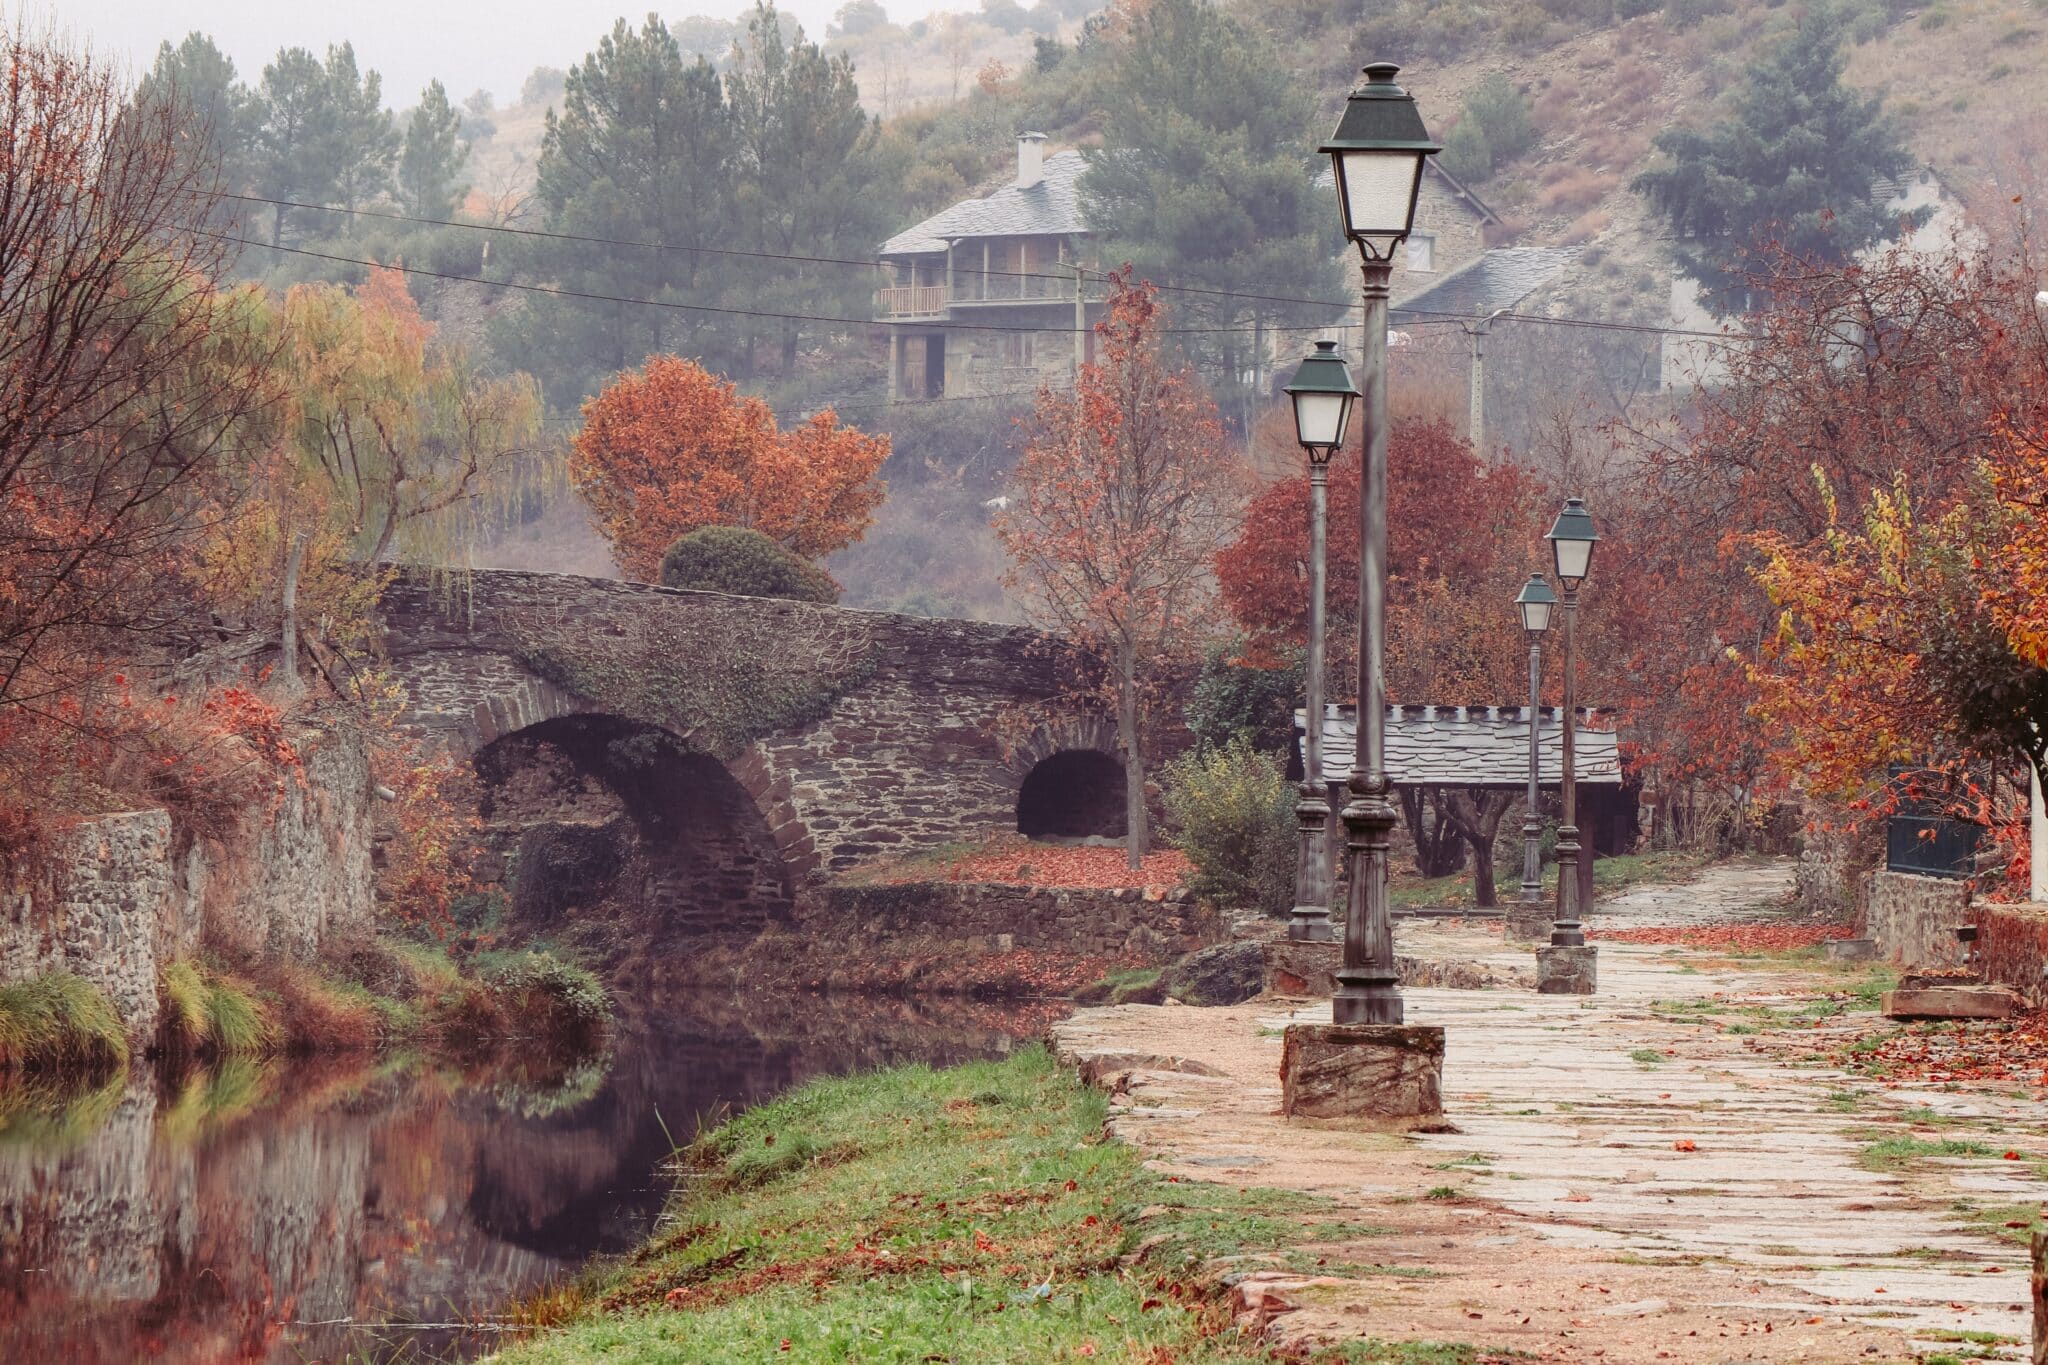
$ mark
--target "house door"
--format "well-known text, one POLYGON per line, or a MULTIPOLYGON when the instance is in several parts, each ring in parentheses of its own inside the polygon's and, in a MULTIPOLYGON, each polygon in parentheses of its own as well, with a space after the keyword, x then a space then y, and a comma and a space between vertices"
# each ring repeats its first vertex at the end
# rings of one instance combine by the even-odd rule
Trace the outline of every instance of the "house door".
POLYGON ((941 333, 927 335, 925 349, 924 397, 935 398, 944 396, 945 380, 945 336, 941 333))

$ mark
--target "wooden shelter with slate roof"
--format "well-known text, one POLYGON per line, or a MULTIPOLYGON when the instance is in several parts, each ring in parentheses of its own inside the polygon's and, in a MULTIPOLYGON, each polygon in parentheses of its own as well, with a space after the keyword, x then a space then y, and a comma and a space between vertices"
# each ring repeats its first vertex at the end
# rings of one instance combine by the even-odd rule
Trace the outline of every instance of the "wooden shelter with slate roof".
MULTIPOLYGON (((1387 773, 1396 789, 1477 789, 1522 792, 1527 786, 1529 724, 1527 707, 1389 705, 1385 742, 1387 773)), ((1609 712, 1581 707, 1575 737, 1575 773, 1583 839, 1599 853, 1625 852, 1635 839, 1636 809, 1620 761, 1618 732, 1598 724, 1609 712)), ((1333 704, 1326 707, 1322 735, 1324 777, 1335 810, 1341 808, 1355 753, 1355 706, 1333 704)), ((1540 785, 1553 792, 1560 786, 1562 765, 1560 707, 1545 707, 1540 710, 1538 736, 1540 785)), ((1304 710, 1295 710, 1295 745, 1289 764, 1289 780, 1299 781, 1304 767, 1304 710)))

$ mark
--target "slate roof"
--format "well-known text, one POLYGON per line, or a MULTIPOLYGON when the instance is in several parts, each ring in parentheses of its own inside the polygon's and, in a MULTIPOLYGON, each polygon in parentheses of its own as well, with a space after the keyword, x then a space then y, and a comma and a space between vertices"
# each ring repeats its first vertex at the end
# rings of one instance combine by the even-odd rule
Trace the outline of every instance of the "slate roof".
MULTIPOLYGON (((1528 724, 1525 707, 1389 706, 1385 745, 1389 778, 1398 786, 1469 786, 1525 788, 1528 770, 1528 724)), ((1616 731, 1588 727, 1595 713, 1582 708, 1575 738, 1575 778, 1580 785, 1619 786, 1622 780, 1616 731)), ((1327 705, 1323 728, 1323 765, 1326 782, 1341 784, 1350 778, 1355 742, 1354 707, 1327 705)), ((1562 779, 1560 708, 1543 707, 1539 732, 1539 771, 1542 784, 1556 787, 1562 779)), ((1295 710, 1297 768, 1303 760, 1305 710, 1295 710)))
POLYGON ((983 198, 965 200, 897 234, 882 245, 878 254, 885 257, 944 252, 949 241, 990 237, 1080 234, 1090 231, 1080 209, 1079 181, 1087 166, 1081 151, 1065 150, 1044 157, 1040 182, 1025 188, 1010 182, 983 198))
POLYGON ((1394 307, 1393 313, 1484 318, 1504 309, 1510 309, 1561 272, 1578 254, 1571 248, 1496 248, 1486 251, 1469 264, 1394 307))

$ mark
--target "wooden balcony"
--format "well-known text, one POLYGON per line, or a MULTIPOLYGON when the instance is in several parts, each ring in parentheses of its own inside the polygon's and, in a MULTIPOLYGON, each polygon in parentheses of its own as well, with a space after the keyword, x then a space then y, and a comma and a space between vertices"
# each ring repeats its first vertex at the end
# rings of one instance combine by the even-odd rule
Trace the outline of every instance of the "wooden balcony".
POLYGON ((887 287, 878 290, 876 296, 876 310, 879 317, 886 319, 931 319, 943 316, 947 305, 947 288, 943 285, 887 287))

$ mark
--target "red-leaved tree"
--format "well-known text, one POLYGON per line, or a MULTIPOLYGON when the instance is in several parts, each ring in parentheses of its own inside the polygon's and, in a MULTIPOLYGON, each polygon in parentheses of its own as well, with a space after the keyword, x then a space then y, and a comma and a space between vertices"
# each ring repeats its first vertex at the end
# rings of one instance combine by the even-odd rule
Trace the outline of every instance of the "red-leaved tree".
POLYGON ((1082 368, 1073 394, 1040 391, 1032 435, 1017 469, 1012 502, 995 527, 1015 566, 1007 580, 1038 624, 1095 654, 1105 666, 1106 687, 1113 700, 1125 768, 1129 867, 1138 869, 1149 842, 1143 734, 1151 691, 1169 667, 1192 660, 1209 632, 1213 592, 1210 561, 1234 524, 1241 474, 1230 456, 1213 402, 1185 368, 1172 368, 1159 352, 1159 310, 1150 284, 1132 284, 1127 271, 1112 275, 1109 315, 1097 328, 1102 357, 1082 368))
POLYGON ((814 561, 861 539, 887 490, 878 474, 890 451, 888 439, 841 426, 829 408, 789 431, 779 431, 769 407, 687 359, 656 355, 640 371, 624 374, 583 407, 584 427, 572 442, 570 476, 593 509, 621 568, 631 577, 655 582, 663 555, 679 537, 707 526, 736 526, 760 531, 801 557, 814 561))

